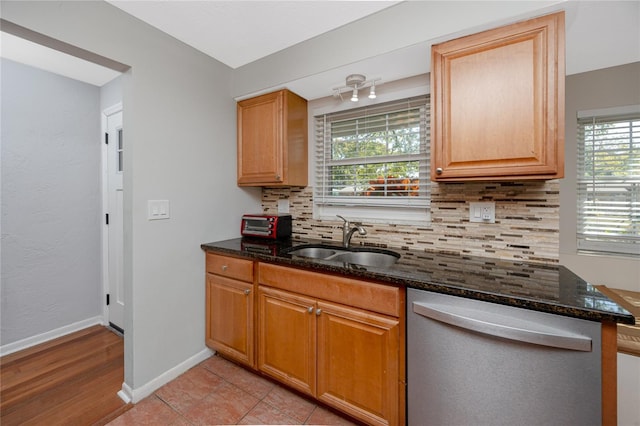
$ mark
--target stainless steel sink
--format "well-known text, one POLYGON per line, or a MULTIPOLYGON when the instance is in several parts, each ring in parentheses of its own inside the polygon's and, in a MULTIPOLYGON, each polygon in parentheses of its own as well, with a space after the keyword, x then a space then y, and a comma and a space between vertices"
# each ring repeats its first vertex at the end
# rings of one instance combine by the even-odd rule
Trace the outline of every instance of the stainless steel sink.
POLYGON ((351 251, 349 252, 341 253, 331 256, 330 260, 366 266, 387 267, 396 263, 400 256, 393 252, 356 251, 351 251))
POLYGON ((324 259, 336 254, 336 250, 332 249, 320 247, 302 247, 304 248, 299 248, 290 252, 290 254, 304 257, 313 258, 317 258, 324 259))
POLYGON ((322 245, 301 245, 288 250, 286 253, 295 256, 340 262, 365 266, 382 267, 387 267, 393 265, 401 257, 398 253, 388 250, 373 248, 344 248, 322 245))

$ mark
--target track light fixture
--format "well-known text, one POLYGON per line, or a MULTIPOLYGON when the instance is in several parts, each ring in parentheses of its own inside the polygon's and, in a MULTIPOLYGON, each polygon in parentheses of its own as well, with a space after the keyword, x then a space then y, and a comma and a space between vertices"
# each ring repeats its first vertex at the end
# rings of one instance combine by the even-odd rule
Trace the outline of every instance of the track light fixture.
POLYGON ((380 79, 367 80, 365 76, 361 74, 351 74, 346 77, 346 85, 344 86, 333 88, 333 93, 334 97, 344 100, 343 93, 351 92, 352 94, 350 100, 353 102, 359 102, 358 94, 359 90, 370 87, 369 96, 368 94, 369 99, 376 99, 375 85, 380 84, 380 79))

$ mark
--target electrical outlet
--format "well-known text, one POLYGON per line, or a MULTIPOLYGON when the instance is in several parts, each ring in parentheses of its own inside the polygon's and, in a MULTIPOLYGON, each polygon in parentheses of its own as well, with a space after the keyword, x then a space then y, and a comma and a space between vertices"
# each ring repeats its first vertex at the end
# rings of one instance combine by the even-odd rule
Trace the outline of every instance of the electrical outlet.
POLYGON ((488 223, 495 223, 495 202, 469 202, 469 222, 488 223))
POLYGON ((277 205, 278 213, 282 214, 286 214, 290 212, 289 210, 290 206, 289 203, 289 199, 280 199, 278 200, 277 201, 277 205))

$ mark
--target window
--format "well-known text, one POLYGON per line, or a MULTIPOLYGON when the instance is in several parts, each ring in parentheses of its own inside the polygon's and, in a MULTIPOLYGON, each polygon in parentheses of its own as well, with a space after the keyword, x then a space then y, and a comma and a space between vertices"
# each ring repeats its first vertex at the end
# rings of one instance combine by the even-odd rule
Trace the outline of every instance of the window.
POLYGON ((587 111, 578 113, 578 177, 577 181, 578 203, 578 220, 577 241, 579 250, 640 255, 640 106, 594 111, 587 111))
POLYGON ((119 128, 117 131, 118 140, 117 149, 116 148, 117 154, 117 171, 120 173, 124 172, 123 171, 123 129, 119 128))
POLYGON ((413 98, 318 116, 315 120, 316 138, 316 182, 314 202, 322 217, 331 217, 341 212, 363 218, 391 219, 423 222, 428 220, 429 200, 429 152, 428 148, 430 113, 428 96, 413 98))

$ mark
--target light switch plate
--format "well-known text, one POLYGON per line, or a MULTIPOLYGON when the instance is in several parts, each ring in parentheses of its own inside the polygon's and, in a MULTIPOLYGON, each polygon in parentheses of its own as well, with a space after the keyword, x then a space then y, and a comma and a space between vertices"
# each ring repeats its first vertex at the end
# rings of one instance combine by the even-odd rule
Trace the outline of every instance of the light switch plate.
POLYGON ((148 200, 148 220, 170 219, 169 200, 148 200))
POLYGON ((488 223, 495 223, 495 202, 469 202, 469 222, 488 223))

